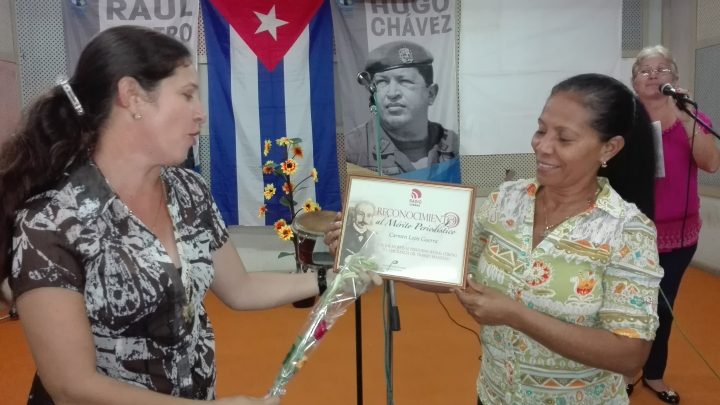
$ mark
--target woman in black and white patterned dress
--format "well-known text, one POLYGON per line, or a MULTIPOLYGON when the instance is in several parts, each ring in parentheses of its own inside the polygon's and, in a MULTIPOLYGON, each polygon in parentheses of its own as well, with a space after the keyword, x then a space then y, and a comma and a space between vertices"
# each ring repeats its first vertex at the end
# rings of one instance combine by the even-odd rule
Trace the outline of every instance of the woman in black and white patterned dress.
MULTIPOLYGON (((228 306, 237 310, 270 308, 318 294, 318 281, 314 274, 246 273, 205 183, 192 171, 174 167, 183 161, 206 119, 198 95, 198 78, 187 49, 174 39, 149 29, 125 26, 103 31, 85 47, 73 78, 61 83, 33 105, 21 131, 0 151, 0 187, 2 194, 0 245, 0 280, 9 274, 20 317, 38 370, 29 399, 30 404, 74 403, 133 404, 160 404, 215 399, 214 334, 202 301, 209 288, 228 306)), ((278 398, 259 399, 235 397, 217 400, 229 404, 279 404, 278 398)))

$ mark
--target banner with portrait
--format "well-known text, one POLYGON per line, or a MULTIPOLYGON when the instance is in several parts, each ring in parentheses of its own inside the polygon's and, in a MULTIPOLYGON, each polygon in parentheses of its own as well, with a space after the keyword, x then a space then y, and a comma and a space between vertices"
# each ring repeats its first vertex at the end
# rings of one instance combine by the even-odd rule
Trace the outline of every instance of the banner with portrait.
POLYGON ((197 55, 199 0, 63 0, 63 12, 67 57, 67 73, 71 76, 78 58, 85 45, 98 33, 109 28, 122 25, 135 25, 147 27, 162 32, 179 40, 187 46, 194 58, 197 55))
POLYGON ((412 179, 451 182, 460 182, 458 95, 457 83, 456 8, 459 1, 444 0, 390 1, 371 0, 350 2, 347 6, 332 2, 337 66, 336 77, 341 97, 344 143, 349 173, 371 174, 381 170, 382 174, 412 179), (378 114, 375 118, 370 112, 370 90, 374 90, 378 114), (364 85, 357 79, 360 72, 368 72, 364 85))

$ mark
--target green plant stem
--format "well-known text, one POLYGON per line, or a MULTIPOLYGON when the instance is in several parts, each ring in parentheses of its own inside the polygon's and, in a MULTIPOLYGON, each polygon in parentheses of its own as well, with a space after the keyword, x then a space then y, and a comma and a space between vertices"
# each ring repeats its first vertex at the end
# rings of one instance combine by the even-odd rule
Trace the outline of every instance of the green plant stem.
MULTIPOLYGON (((289 208, 291 216, 290 221, 290 225, 293 225, 297 213, 294 208, 296 204, 294 197, 294 188, 292 185, 290 175, 284 175, 285 182, 289 185, 288 199, 290 204, 289 208)), ((302 269, 302 264, 299 258, 299 244, 297 235, 294 233, 292 238, 292 242, 294 247, 294 254, 296 265, 296 271, 301 273, 302 269)))
POLYGON ((299 186, 313 176, 309 175, 306 177, 298 183, 296 187, 300 187, 299 186))

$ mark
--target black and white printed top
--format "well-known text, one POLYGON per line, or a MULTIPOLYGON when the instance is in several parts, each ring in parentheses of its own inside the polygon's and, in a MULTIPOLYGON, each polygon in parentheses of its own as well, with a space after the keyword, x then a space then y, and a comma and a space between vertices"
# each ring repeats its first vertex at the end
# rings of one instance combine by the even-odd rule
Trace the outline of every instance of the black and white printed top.
MULTIPOLYGON (((13 244, 12 285, 16 297, 32 289, 44 287, 61 287, 83 294, 96 350, 97 371, 116 379, 156 391, 186 398, 213 399, 215 379, 214 333, 203 304, 203 299, 214 277, 211 253, 221 247, 229 237, 223 221, 206 185, 197 173, 172 166, 162 170, 162 177, 167 193, 168 208, 175 228, 175 237, 183 268, 177 269, 161 243, 118 197, 96 166, 89 164, 76 170, 56 187, 29 199, 17 215, 13 244)), ((31 392, 30 401, 49 397, 37 380, 31 392)))

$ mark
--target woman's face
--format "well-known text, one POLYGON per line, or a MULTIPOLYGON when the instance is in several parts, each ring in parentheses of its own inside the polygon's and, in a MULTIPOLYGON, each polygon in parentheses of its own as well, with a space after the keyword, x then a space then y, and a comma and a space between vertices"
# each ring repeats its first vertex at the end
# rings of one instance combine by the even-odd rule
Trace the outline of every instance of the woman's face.
POLYGON ((639 64, 637 73, 632 82, 633 88, 640 99, 661 98, 665 97, 660 93, 659 88, 662 84, 670 83, 675 87, 676 81, 672 72, 672 62, 661 56, 653 56, 642 59, 639 64))
POLYGON ((193 146, 199 134, 201 125, 206 119, 198 93, 198 80, 196 70, 191 66, 179 66, 172 76, 162 80, 150 96, 152 100, 144 109, 142 120, 148 131, 148 137, 153 143, 151 150, 155 151, 157 160, 167 164, 179 164, 186 159, 189 148, 193 146))
POLYGON ((537 178, 540 184, 549 187, 581 187, 589 181, 594 181, 599 167, 603 160, 612 156, 607 154, 607 145, 601 141, 599 133, 590 126, 591 115, 584 106, 580 103, 578 95, 566 92, 559 92, 548 99, 538 120, 538 128, 532 139, 531 144, 536 156, 537 172, 537 178))

